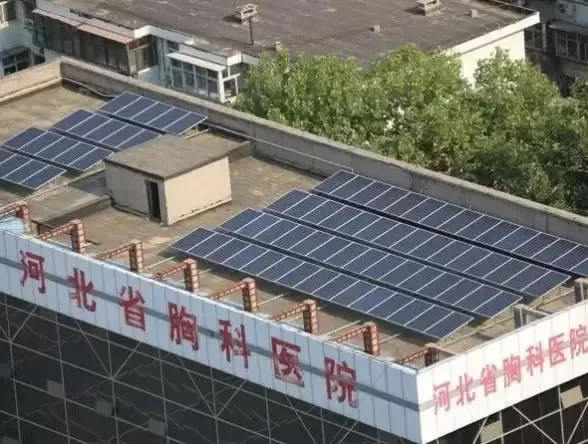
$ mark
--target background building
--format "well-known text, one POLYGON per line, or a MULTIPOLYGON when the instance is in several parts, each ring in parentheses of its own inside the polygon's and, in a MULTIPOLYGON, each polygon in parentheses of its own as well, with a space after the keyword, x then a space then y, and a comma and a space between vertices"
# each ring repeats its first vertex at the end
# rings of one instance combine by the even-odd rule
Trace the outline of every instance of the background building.
POLYGON ((285 45, 294 51, 312 54, 334 54, 344 57, 354 57, 364 64, 403 44, 414 43, 426 50, 439 48, 461 54, 465 76, 471 78, 479 60, 492 54, 496 48, 508 49, 513 58, 521 59, 526 57, 523 30, 540 22, 538 14, 524 8, 492 0, 472 1, 459 0, 391 2, 384 0, 361 3, 351 0, 333 3, 328 1, 281 4, 271 1, 263 1, 236 8, 233 1, 199 2, 182 1, 165 4, 155 1, 132 2, 77 0, 56 2, 41 0, 11 0, 2 3, 0 10, 0 47, 4 51, 4 74, 9 74, 41 61, 67 55, 146 81, 221 103, 231 101, 244 86, 244 72, 255 63, 260 53, 285 45))
MULTIPOLYGON (((581 444, 588 439, 584 413, 588 405, 585 376, 588 357, 588 306, 585 300, 588 247, 574 243, 586 238, 588 223, 583 218, 345 146, 71 59, 60 59, 0 81, 0 106, 10 110, 0 131, 5 149, 0 150, 2 229, 0 233, 0 348, 0 439, 6 443, 70 442, 167 443, 394 443, 532 443, 581 444), (395 230, 405 230, 409 218, 414 229, 396 243, 385 249, 411 258, 412 268, 427 262, 429 278, 410 276, 392 287, 424 310, 405 311, 406 317, 366 314, 351 305, 335 307, 319 290, 292 291, 286 282, 271 285, 297 266, 276 275, 250 279, 227 266, 214 265, 230 252, 213 249, 171 254, 168 247, 180 239, 186 250, 205 242, 202 234, 231 218, 222 235, 231 239, 237 221, 268 205, 275 215, 285 201, 314 187, 313 195, 342 208, 348 173, 340 173, 320 188, 314 188, 326 175, 351 169, 372 179, 356 178, 396 201, 404 200, 411 218, 379 216, 380 223, 397 222, 395 230), (480 239, 469 255, 483 250, 490 254, 476 262, 466 255, 463 272, 436 264, 412 251, 443 237, 437 232, 418 242, 420 221, 436 212, 430 205, 456 212, 454 240, 467 243, 461 229, 480 239), (184 132, 173 122, 148 121, 149 130, 127 121, 139 118, 102 100, 124 91, 142 94, 125 100, 153 100, 173 114, 181 107, 195 118, 184 132), (422 292, 434 284, 443 269, 441 282, 458 272, 466 286, 475 280, 483 294, 461 296, 465 290, 422 292), (189 150, 193 157, 185 165, 158 162, 173 139, 172 151, 189 150), (211 191, 206 168, 212 168, 224 186, 211 191), (515 234, 512 252, 505 252, 505 231, 515 234), (469 270, 478 263, 495 264, 486 274, 469 270), (96 153, 91 167, 81 161, 90 153, 96 153), (428 312, 447 314, 442 318, 420 318, 428 312), (451 301, 454 295, 479 306, 451 301), (494 235, 500 237, 494 249, 487 246, 494 235), (133 171, 133 180, 124 181, 125 171, 133 171), (385 178, 401 189, 376 181, 385 178)), ((335 296, 373 282, 363 279, 343 287, 335 296)), ((340 264, 323 261, 327 273, 335 274, 340 264)), ((359 279, 353 268, 336 279, 359 279)), ((288 215, 289 224, 306 213, 294 211, 288 215)), ((358 237, 350 231, 337 242, 358 237)), ((361 217, 376 217, 371 209, 361 217)), ((321 225, 324 238, 331 229, 321 225)), ((351 246, 334 250, 336 256, 351 246)))

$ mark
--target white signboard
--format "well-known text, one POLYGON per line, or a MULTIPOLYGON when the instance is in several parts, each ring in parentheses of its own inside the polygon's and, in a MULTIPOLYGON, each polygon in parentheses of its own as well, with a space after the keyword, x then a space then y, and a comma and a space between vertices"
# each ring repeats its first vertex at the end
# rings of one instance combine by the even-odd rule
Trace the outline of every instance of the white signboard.
POLYGON ((417 380, 421 412, 420 416, 422 440, 428 442, 549 389, 585 374, 588 368, 588 303, 581 303, 547 317, 467 352, 443 361, 418 372, 417 380))
POLYGON ((330 410, 415 442, 422 442, 417 396, 416 371, 388 363, 347 347, 326 342, 289 326, 269 321, 252 314, 241 311, 76 253, 30 238, 22 237, 10 232, 0 231, 0 291, 13 296, 179 355, 330 410))

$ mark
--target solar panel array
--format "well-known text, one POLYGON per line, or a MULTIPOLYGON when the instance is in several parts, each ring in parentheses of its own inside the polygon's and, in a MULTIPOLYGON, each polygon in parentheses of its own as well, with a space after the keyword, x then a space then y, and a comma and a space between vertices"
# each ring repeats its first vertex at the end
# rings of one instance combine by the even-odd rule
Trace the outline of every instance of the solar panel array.
POLYGON ((56 133, 35 128, 28 128, 10 139, 2 143, 5 147, 26 156, 38 159, 72 170, 80 172, 84 172, 101 161, 113 152, 111 151, 70 138, 56 133))
POLYGON ((204 115, 196 113, 148 98, 131 93, 126 92, 111 100, 100 108, 99 112, 165 133, 177 135, 181 135, 205 121, 208 118, 204 115))
POLYGON ((441 269, 452 272, 529 297, 540 297, 568 280, 569 276, 479 247, 388 218, 384 217, 335 201, 300 190, 294 190, 267 206, 268 210, 281 216, 295 220, 341 236, 345 236, 366 244, 372 245, 441 269))
POLYGON ((354 205, 399 219, 479 245, 487 247, 567 273, 577 276, 588 276, 588 247, 484 214, 371 179, 341 170, 313 188, 315 192, 331 198, 348 202, 354 205))
POLYGON ((0 180, 10 183, 32 190, 38 189, 65 173, 64 169, 19 155, 4 149, 0 149, 0 180))
POLYGON ((280 285, 353 310, 375 317, 434 339, 440 339, 449 335, 472 320, 471 317, 443 307, 410 297, 303 260, 297 259, 239 239, 205 229, 199 228, 174 244, 171 247, 188 254, 280 285))
POLYGON ((522 299, 520 296, 453 274, 446 272, 336 236, 268 214, 249 209, 238 214, 224 223, 219 228, 256 242, 312 262, 323 263, 341 272, 355 275, 361 279, 385 286, 408 295, 414 296, 469 313, 481 318, 492 318, 522 299))
POLYGON ((146 142, 159 136, 159 133, 152 131, 89 111, 83 110, 77 110, 54 125, 53 129, 58 132, 107 148, 113 151, 119 151, 146 142))
POLYGON ((294 189, 261 211, 246 209, 219 226, 215 232, 199 229, 176 242, 171 247, 187 254, 350 309, 434 338, 444 338, 474 318, 486 319, 494 317, 521 300, 543 296, 571 278, 565 271, 577 274, 583 261, 563 267, 572 255, 588 252, 588 248, 538 232, 529 238, 531 245, 524 243, 507 249, 505 241, 514 233, 527 233, 529 229, 347 172, 339 172, 317 185, 312 193, 294 189), (549 236, 550 243, 539 250, 539 240, 549 236), (408 319, 409 313, 417 314, 416 307, 424 314, 408 319), (501 238, 495 233, 504 230, 501 238))

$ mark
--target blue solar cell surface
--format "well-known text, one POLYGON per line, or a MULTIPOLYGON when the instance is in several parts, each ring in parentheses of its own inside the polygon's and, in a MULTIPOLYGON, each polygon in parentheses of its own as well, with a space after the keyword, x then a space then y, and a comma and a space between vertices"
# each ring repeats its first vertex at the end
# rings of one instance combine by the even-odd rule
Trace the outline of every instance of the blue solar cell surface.
POLYGON ((387 286, 395 291, 403 292, 441 304, 471 313, 480 318, 492 318, 522 299, 520 296, 453 274, 445 272, 393 254, 388 253, 269 214, 255 210, 247 209, 220 225, 219 229, 301 258, 319 263, 345 273, 353 274, 362 279, 369 280, 379 285, 387 286))
POLYGON ((470 316, 381 287, 325 268, 318 265, 273 251, 227 235, 199 228, 173 244, 172 248, 187 254, 267 281, 353 310, 388 322, 434 339, 440 339, 446 337, 472 320, 470 316))
POLYGON ((181 135, 207 120, 206 116, 202 114, 196 113, 129 92, 125 92, 111 100, 99 109, 99 112, 118 118, 143 125, 161 132, 177 135, 181 135))
POLYGON ((61 168, 28 158, 4 149, 0 149, 0 180, 10 183, 32 190, 37 190, 64 173, 65 169, 61 168))
POLYGON ((65 135, 80 139, 89 143, 96 144, 114 151, 119 151, 139 144, 158 137, 160 134, 131 124, 122 122, 99 114, 83 110, 77 110, 52 126, 54 130, 65 135))
POLYGON ((268 206, 267 210, 275 214, 327 231, 387 250, 451 272, 455 272, 492 285, 496 285, 528 297, 540 297, 569 280, 570 276, 550 270, 436 233, 369 212, 317 195, 300 190, 293 190, 268 206))
POLYGON ((588 247, 503 220, 439 200, 345 171, 339 171, 316 186, 313 191, 333 199, 345 201, 357 206, 444 233, 446 233, 469 242, 488 247, 568 273, 578 276, 588 276, 588 247))
POLYGON ((35 128, 29 128, 4 142, 5 147, 26 156, 38 159, 72 170, 80 172, 86 171, 101 161, 113 152, 112 151, 82 142, 63 135, 35 128))

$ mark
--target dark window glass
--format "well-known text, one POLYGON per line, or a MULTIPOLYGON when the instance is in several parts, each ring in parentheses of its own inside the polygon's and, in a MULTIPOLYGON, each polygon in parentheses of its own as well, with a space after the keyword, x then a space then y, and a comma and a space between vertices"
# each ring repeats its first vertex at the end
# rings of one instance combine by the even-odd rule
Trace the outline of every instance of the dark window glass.
POLYGON ((14 343, 22 346, 59 359, 59 353, 56 324, 50 321, 37 317, 36 313, 31 315, 9 307, 9 313, 10 329, 14 343))
POLYGON ((85 405, 89 408, 103 407, 109 403, 112 405, 112 384, 110 380, 68 365, 64 363, 63 368, 65 391, 66 396, 69 400, 73 400, 77 403, 85 405))
POLYGON ((98 444, 111 443, 113 444, 117 442, 116 435, 115 421, 113 416, 108 417, 99 413, 94 409, 90 409, 67 402, 67 408, 68 422, 70 435, 89 444, 98 444))
POLYGON ((18 424, 16 419, 6 414, 0 413, 0 437, 10 438, 18 442, 19 435, 18 432, 18 424))
POLYGON ((118 421, 119 444, 166 444, 166 438, 142 429, 121 421, 118 421))
POLYGON ((6 306, 4 304, 0 304, 0 339, 8 339, 9 335, 8 317, 7 312, 6 306))
POLYGON ((160 422, 164 421, 164 408, 162 399, 120 384, 115 382, 114 386, 117 405, 117 417, 137 425, 147 428, 151 418, 160 422))
POLYGON ((322 429, 321 422, 318 418, 300 413, 281 405, 269 402, 269 412, 271 432, 272 438, 279 440, 287 444, 296 444, 299 442, 313 442, 322 443, 322 429))
POLYGON ((281 393, 274 390, 268 389, 267 392, 267 396, 268 400, 272 401, 277 403, 294 409, 298 411, 310 414, 320 418, 321 416, 321 408, 317 406, 295 398, 286 395, 281 393))
POLYGON ((15 403, 14 382, 11 377, 12 373, 12 366, 10 354, 10 347, 8 343, 0 340, 0 411, 16 414, 15 403))
POLYGON ((168 364, 163 363, 164 392, 167 399, 195 410, 201 411, 209 414, 213 414, 212 381, 208 378, 168 364))
POLYGON ((221 384, 215 381, 214 385, 215 389, 215 404, 217 413, 221 419, 233 424, 262 433, 267 434, 268 423, 267 418, 267 407, 265 399, 238 389, 232 386, 221 384))
MULTIPOLYGON (((265 436, 256 434, 256 433, 239 428, 225 422, 219 421, 218 428, 219 442, 226 444, 239 444, 243 443, 252 444, 269 444, 269 438, 265 436)), ((297 444, 309 441, 297 440, 297 444)))
POLYGON ((195 361, 184 358, 172 353, 166 352, 162 350, 161 353, 161 357, 162 361, 167 362, 175 366, 183 369, 187 369, 188 371, 197 373, 207 377, 211 377, 211 368, 203 365, 195 361))
POLYGON ((59 336, 63 361, 82 367, 96 373, 107 375, 111 373, 110 368, 108 343, 80 331, 72 329, 59 325, 59 336))
POLYGON ((17 383, 16 389, 18 405, 18 412, 20 417, 58 432, 66 433, 65 415, 63 398, 58 398, 36 389, 17 383))
MULTIPOLYGON (((168 436, 182 443, 217 443, 216 439, 215 422, 212 418, 177 405, 167 402, 166 409, 168 428, 168 436)), ((245 441, 237 441, 240 443, 245 441)))
POLYGON ((67 444, 68 440, 66 436, 51 431, 28 422, 21 421, 20 425, 21 429, 22 444, 67 444))
POLYGON ((137 351, 128 350, 111 344, 111 354, 112 370, 114 375, 117 380, 151 393, 155 395, 161 395, 160 364, 158 360, 150 356, 143 355, 137 351))
POLYGON ((9 1, 9 2, 4 4, 5 12, 5 20, 7 21, 11 21, 16 19, 16 13, 15 2, 13 1, 9 1))
POLYGON ((213 379, 224 384, 231 385, 245 391, 261 396, 265 396, 266 389, 261 386, 243 379, 237 376, 232 375, 212 368, 213 379))
POLYGON ((17 346, 13 346, 14 368, 14 375, 17 380, 34 386, 42 390, 50 390, 56 384, 61 384, 62 380, 60 361, 21 348, 17 346))
POLYGON ((351 431, 346 428, 342 428, 330 423, 323 422, 324 441, 328 443, 335 442, 342 444, 377 444, 377 438, 370 438, 351 431))

